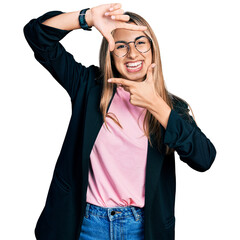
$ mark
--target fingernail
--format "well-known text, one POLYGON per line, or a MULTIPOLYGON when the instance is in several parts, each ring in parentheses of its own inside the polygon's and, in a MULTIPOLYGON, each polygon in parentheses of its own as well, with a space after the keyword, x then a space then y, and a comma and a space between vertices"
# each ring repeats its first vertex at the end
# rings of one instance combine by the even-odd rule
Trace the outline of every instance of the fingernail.
POLYGON ((152 65, 152 67, 153 69, 156 65, 154 62, 152 65))
POLYGON ((111 11, 115 8, 112 7, 108 10, 111 11))
POLYGON ((109 12, 107 12, 106 11, 105 16, 108 16, 109 14, 109 12))
POLYGON ((114 20, 116 17, 113 15, 110 17, 114 20))
POLYGON ((109 79, 108 78, 108 82, 111 82, 113 80, 109 79))

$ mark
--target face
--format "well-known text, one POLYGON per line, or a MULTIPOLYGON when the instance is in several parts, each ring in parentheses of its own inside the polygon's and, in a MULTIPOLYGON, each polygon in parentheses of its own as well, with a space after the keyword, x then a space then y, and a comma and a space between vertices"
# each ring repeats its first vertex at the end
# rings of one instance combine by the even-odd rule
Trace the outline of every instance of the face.
MULTIPOLYGON (((147 53, 142 53, 137 50, 134 45, 134 43, 129 43, 130 48, 128 53, 123 57, 119 57, 112 53, 113 58, 116 69, 117 69, 121 76, 123 78, 134 81, 143 81, 145 78, 148 68, 152 62, 152 52, 151 48, 147 53), (135 63, 135 65, 132 64, 135 63)), ((127 42, 134 41, 137 37, 142 36, 146 36, 145 32, 140 31, 136 31, 124 29, 116 29, 113 37, 114 37, 115 42, 119 41, 123 41, 127 42)), ((134 24, 136 23, 132 23, 130 24, 134 24)))

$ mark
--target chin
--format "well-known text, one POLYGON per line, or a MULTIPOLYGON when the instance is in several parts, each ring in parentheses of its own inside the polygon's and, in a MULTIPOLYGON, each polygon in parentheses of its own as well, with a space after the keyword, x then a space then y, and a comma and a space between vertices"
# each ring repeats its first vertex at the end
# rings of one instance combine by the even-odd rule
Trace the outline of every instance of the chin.
POLYGON ((128 78, 128 80, 141 82, 142 81, 145 79, 142 77, 138 78, 128 78))
POLYGON ((146 74, 135 74, 137 73, 133 74, 128 74, 130 73, 126 74, 125 73, 126 79, 134 81, 143 81, 145 78, 146 74))
POLYGON ((137 73, 131 73, 124 71, 123 71, 121 75, 123 76, 123 78, 134 81, 141 81, 145 79, 146 73, 143 73, 146 71, 142 71, 137 73))

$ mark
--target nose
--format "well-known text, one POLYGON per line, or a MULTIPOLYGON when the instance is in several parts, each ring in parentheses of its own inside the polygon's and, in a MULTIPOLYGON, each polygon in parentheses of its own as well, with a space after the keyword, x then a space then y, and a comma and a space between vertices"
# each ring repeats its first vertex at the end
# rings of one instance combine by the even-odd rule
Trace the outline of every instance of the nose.
POLYGON ((136 57, 139 53, 135 47, 134 43, 131 44, 131 46, 129 42, 129 48, 128 57, 133 59, 136 58, 136 57))

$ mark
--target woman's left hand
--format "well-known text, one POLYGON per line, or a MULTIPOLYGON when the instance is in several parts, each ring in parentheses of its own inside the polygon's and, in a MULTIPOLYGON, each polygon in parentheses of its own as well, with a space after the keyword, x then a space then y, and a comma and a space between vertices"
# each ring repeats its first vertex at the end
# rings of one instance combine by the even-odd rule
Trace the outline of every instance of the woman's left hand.
POLYGON ((153 63, 149 67, 147 72, 147 76, 145 80, 141 82, 137 82, 120 78, 112 78, 108 80, 108 82, 113 83, 120 84, 124 89, 124 90, 129 92, 130 94, 130 98, 129 100, 131 104, 144 108, 148 109, 154 102, 155 101, 157 96, 159 96, 160 97, 158 93, 156 92, 153 79, 153 68, 157 65, 153 63))

